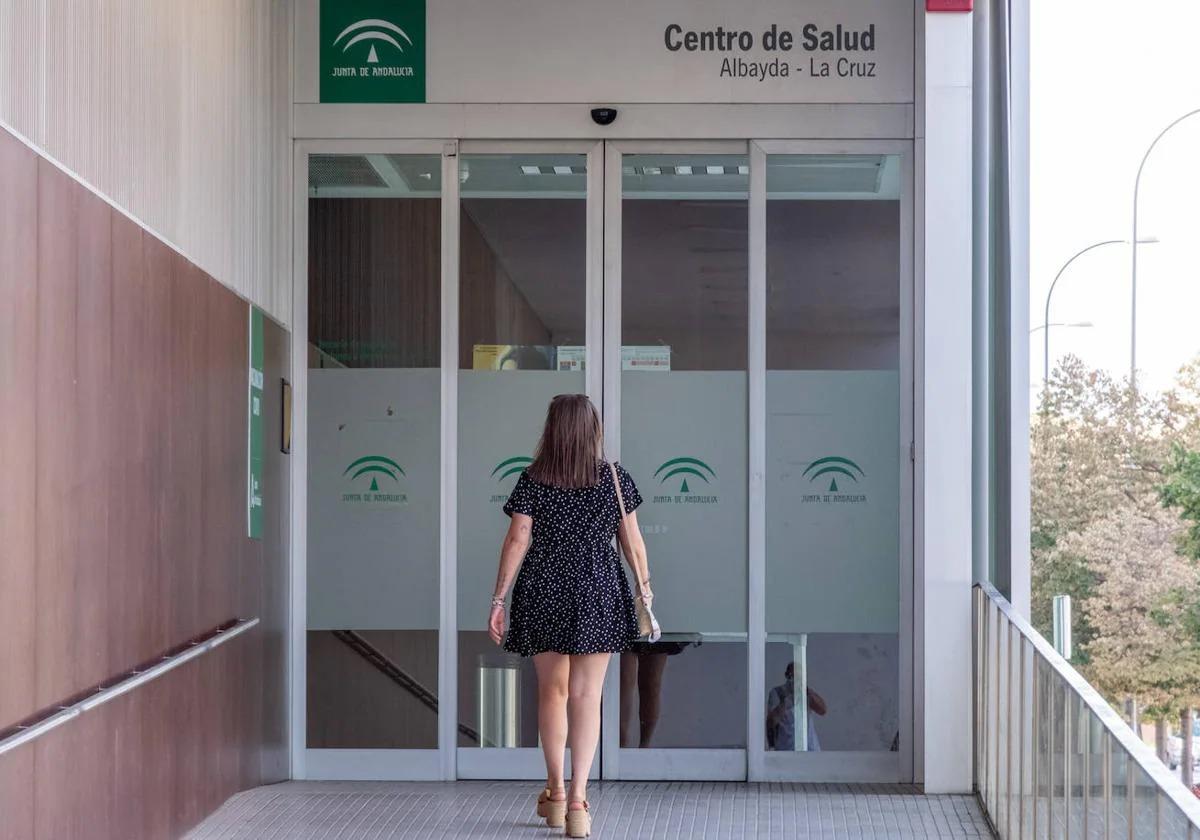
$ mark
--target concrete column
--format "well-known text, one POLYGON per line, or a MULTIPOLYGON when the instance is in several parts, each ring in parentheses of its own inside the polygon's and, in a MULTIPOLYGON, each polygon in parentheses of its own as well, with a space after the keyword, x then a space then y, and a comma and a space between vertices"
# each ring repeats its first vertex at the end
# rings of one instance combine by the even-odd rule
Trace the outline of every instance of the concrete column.
POLYGON ((972 125, 972 19, 969 13, 926 13, 924 35, 923 131, 917 138, 918 180, 923 199, 923 266, 918 345, 918 479, 919 507, 918 582, 921 598, 919 729, 924 741, 919 764, 927 793, 968 792, 972 784, 972 490, 972 125))

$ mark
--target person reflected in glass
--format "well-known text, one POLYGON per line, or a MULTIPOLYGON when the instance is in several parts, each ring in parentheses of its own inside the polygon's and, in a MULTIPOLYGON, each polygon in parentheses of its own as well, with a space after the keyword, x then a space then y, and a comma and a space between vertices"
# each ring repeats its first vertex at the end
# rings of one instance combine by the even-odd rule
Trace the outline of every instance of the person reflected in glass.
POLYGON ((564 826, 568 837, 586 837, 592 823, 585 789, 599 739, 601 690, 611 653, 624 653, 639 635, 633 596, 612 542, 616 534, 644 603, 652 603, 646 552, 634 511, 643 501, 631 476, 622 466, 604 461, 601 416, 586 395, 557 395, 551 402, 533 461, 522 473, 503 510, 512 518, 503 543, 488 623, 490 639, 512 653, 533 658, 538 684, 538 727, 546 765, 546 784, 538 797, 537 812, 551 826, 564 826), (571 747, 570 789, 564 789, 564 752, 571 747), (627 515, 623 520, 615 482, 619 482, 627 515), (512 584, 512 603, 506 617, 506 594, 512 584))
POLYGON ((649 747, 660 717, 663 676, 669 657, 680 653, 689 645, 685 642, 673 642, 661 641, 653 643, 640 641, 632 644, 629 650, 621 655, 620 690, 621 703, 620 714, 620 746, 624 748, 634 747, 643 748, 649 747), (633 727, 637 723, 637 743, 633 742, 633 727))
MULTIPOLYGON (((768 696, 766 728, 768 750, 790 751, 795 749, 795 696, 794 663, 789 663, 784 672, 785 682, 771 689, 768 696)), ((807 718, 807 751, 820 751, 820 745, 814 722, 814 715, 824 716, 828 708, 822 697, 810 688, 806 688, 808 713, 807 718)))

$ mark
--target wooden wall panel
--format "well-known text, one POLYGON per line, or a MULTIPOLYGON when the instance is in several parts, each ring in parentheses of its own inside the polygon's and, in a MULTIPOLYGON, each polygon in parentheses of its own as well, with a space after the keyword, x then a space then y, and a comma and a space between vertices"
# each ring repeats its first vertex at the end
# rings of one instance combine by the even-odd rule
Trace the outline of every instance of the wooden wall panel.
POLYGON ((77 671, 73 677, 75 686, 96 684, 127 664, 113 660, 107 633, 109 611, 106 596, 109 584, 110 554, 108 481, 116 455, 110 447, 116 405, 111 394, 116 375, 112 366, 112 229, 114 213, 106 203, 86 191, 78 190, 78 255, 77 266, 74 407, 76 422, 70 424, 75 448, 74 481, 68 506, 76 522, 75 564, 72 571, 76 582, 76 633, 74 642, 77 671))
POLYGON ((473 348, 475 344, 547 344, 551 342, 551 334, 507 271, 476 221, 464 206, 460 226, 460 328, 459 367, 470 369, 473 363, 473 348))
POLYGON ((309 276, 309 340, 351 367, 434 367, 440 363, 440 202, 435 199, 310 199, 309 276))
POLYGON ((4 536, 0 566, 0 730, 234 618, 260 617, 258 628, 207 655, 0 758, 0 839, 176 838, 238 790, 287 776, 286 699, 288 457, 279 452, 280 378, 288 368, 290 338, 276 323, 266 322, 265 539, 247 538, 245 501, 249 304, 0 130, 0 297, 0 398, 6 422, 0 426, 0 527, 4 536))
MULTIPOLYGON (((0 254, 0 400, 0 464, 4 464, 0 487, 0 626, 0 662, 4 663, 5 676, 0 685, 0 727, 20 719, 35 708, 35 619, 33 594, 36 586, 36 449, 37 241, 37 157, 8 133, 0 131, 0 254)), ((0 785, 0 813, 16 812, 21 800, 10 785, 0 785)), ((12 780, 22 778, 20 772, 8 774, 12 780)))
MULTIPOLYGON (((310 285, 309 340, 349 367, 426 367, 439 365, 440 201, 428 199, 392 199, 314 198, 309 200, 309 281, 310 285)), ((460 224, 460 367, 471 368, 474 343, 544 344, 551 340, 550 333, 506 269, 465 205, 460 224)))
POLYGON ((111 277, 111 209, 101 200, 81 189, 57 168, 43 161, 38 164, 38 275, 37 412, 40 424, 35 445, 39 476, 36 495, 38 515, 37 590, 55 595, 38 603, 37 627, 38 669, 36 705, 38 709, 111 675, 114 670, 104 640, 103 602, 93 595, 105 587, 107 551, 107 497, 105 489, 109 449, 103 437, 109 426, 106 393, 109 372, 107 355, 111 277))

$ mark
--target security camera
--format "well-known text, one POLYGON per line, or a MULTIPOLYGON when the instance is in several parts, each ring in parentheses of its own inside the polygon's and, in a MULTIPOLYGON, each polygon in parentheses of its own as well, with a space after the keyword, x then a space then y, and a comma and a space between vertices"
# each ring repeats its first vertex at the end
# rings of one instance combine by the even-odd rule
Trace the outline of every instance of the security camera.
POLYGON ((595 123, 601 126, 605 126, 609 125, 615 121, 618 112, 616 108, 606 107, 592 109, 590 113, 592 118, 595 123))

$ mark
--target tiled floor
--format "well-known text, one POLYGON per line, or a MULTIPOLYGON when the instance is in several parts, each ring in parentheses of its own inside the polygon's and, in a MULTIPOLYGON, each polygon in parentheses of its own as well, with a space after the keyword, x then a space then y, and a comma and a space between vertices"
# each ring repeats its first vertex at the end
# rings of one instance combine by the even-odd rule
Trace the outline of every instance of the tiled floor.
MULTIPOLYGON (((970 796, 924 796, 914 787, 895 785, 839 785, 611 782, 593 784, 589 792, 594 816, 593 838, 612 838, 722 838, 962 838, 993 837, 976 800, 970 796)), ((250 790, 234 797, 188 836, 194 840, 316 840, 384 838, 545 838, 559 835, 534 816, 535 783, 491 782, 426 783, 292 782, 250 790)))

